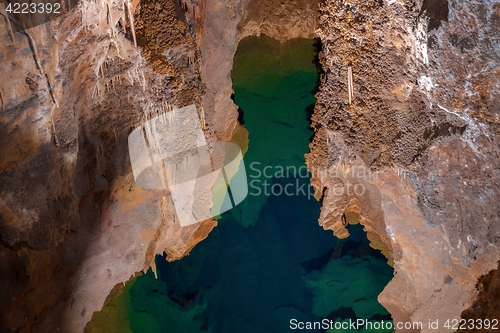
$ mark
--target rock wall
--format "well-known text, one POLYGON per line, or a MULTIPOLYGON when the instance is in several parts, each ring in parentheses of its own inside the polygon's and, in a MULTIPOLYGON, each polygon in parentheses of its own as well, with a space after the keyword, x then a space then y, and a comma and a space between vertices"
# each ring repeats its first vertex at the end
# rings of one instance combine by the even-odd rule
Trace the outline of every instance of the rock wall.
POLYGON ((196 40, 200 24, 190 10, 182 16, 179 3, 163 1, 167 10, 157 15, 163 19, 150 20, 156 9, 150 2, 132 3, 129 10, 135 14, 134 25, 136 36, 132 34, 131 21, 123 2, 83 1, 79 6, 55 21, 29 29, 26 34, 15 33, 11 41, 5 19, 1 18, 0 55, 1 68, 0 159, 0 273, 2 300, 1 313, 2 332, 81 332, 94 311, 100 310, 106 296, 113 287, 152 265, 155 254, 165 251, 170 261, 182 257, 217 224, 212 219, 181 229, 173 216, 173 207, 169 194, 162 191, 144 191, 136 185, 131 174, 127 143, 128 133, 146 119, 165 110, 166 106, 200 105, 203 88, 200 78, 201 61, 196 40), (158 30, 176 32, 172 35, 159 35, 158 30))
POLYGON ((323 43, 320 59, 324 71, 312 120, 316 132, 307 161, 314 174, 312 182, 317 189, 317 198, 324 200, 319 223, 341 237, 348 236, 345 214, 356 211, 374 246, 391 255, 396 275, 378 299, 391 313, 396 321, 422 321, 459 318, 462 311, 470 305, 477 293, 475 286, 478 277, 494 268, 499 255, 500 209, 497 203, 500 192, 498 161, 499 107, 499 41, 494 30, 498 28, 499 3, 485 1, 328 1, 322 4, 317 33, 323 43), (349 103, 349 71, 352 71, 352 97, 349 103))

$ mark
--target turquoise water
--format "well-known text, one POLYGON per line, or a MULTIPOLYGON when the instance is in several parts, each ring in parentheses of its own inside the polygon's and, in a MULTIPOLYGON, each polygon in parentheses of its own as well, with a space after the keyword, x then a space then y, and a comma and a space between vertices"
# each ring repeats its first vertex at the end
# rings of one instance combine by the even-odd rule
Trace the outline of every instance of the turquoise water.
MULTIPOLYGON (((300 321, 318 321, 326 317, 337 321, 362 318, 378 320, 390 318, 387 312, 377 301, 377 296, 392 277, 392 269, 386 264, 387 260, 377 251, 371 249, 360 225, 350 226, 351 237, 347 240, 339 240, 318 225, 320 204, 313 198, 304 164, 304 156, 313 133, 309 127, 308 114, 315 103, 314 92, 318 79, 318 72, 315 62, 316 48, 313 40, 295 40, 283 45, 267 37, 250 37, 241 42, 234 60, 233 81, 235 102, 241 109, 241 119, 249 132, 249 149, 244 158, 249 183, 249 196, 236 208, 222 215, 218 225, 207 238, 195 247, 187 257, 169 264, 161 255, 157 257, 158 280, 150 271, 134 280, 120 300, 107 306, 114 309, 112 322, 127 322, 131 332, 194 333, 198 332, 229 333, 289 332, 291 318, 300 321)), ((307 332, 326 332, 318 328, 307 332)), ((349 332, 346 330, 332 330, 329 332, 349 332)))

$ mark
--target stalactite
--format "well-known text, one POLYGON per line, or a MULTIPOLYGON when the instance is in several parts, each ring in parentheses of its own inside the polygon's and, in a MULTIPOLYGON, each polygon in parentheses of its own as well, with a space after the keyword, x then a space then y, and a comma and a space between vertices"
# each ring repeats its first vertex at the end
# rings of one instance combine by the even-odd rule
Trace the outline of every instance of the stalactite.
POLYGON ((98 71, 101 75, 101 78, 104 78, 103 63, 105 62, 101 63, 98 67, 98 71))
POLYGON ((173 115, 174 117, 173 111, 169 111, 171 112, 168 112, 168 121, 170 125, 173 121, 173 115))
POLYGON ((121 54, 120 52, 120 48, 118 46, 117 42, 115 38, 111 38, 110 41, 110 46, 112 43, 115 47, 117 51, 117 55, 120 59, 124 60, 124 59, 121 54))
POLYGON ((158 118, 154 118, 152 122, 152 131, 153 137, 155 141, 155 147, 157 150, 161 160, 163 158, 160 147, 160 143, 158 134, 156 130, 156 119, 158 118))
POLYGON ((352 104, 352 99, 354 94, 353 93, 352 69, 349 65, 348 70, 348 94, 349 104, 352 104))
POLYGON ((109 1, 109 0, 106 1, 107 11, 107 17, 108 25, 110 26, 112 35, 114 37, 116 37, 116 33, 114 25, 112 16, 111 7, 109 1))
POLYGON ((134 81, 133 77, 130 72, 130 70, 127 70, 127 76, 131 85, 133 86, 134 85, 134 81))
POLYGON ((201 107, 200 118, 200 120, 202 127, 203 130, 206 130, 206 123, 204 111, 203 107, 201 107))
POLYGON ((125 4, 127 11, 129 17, 130 25, 131 30, 134 44, 134 47, 137 47, 136 34, 135 35, 134 19, 130 9, 130 5, 128 1, 126 1, 125 4))
POLYGON ((164 103, 162 101, 161 105, 161 109, 162 109, 160 114, 159 116, 160 122, 161 120, 162 125, 165 125, 165 121, 164 117, 165 111, 164 107, 164 103))
POLYGON ((349 67, 350 77, 351 94, 352 99, 354 99, 354 89, 353 80, 352 67, 349 67))
POLYGON ((143 90, 145 93, 147 85, 146 80, 144 74, 144 73, 141 69, 142 85, 143 90))
POLYGON ((149 122, 147 119, 144 124, 144 126, 146 133, 146 137, 148 141, 149 147, 152 147, 153 143, 151 131, 150 127, 149 122))
POLYGON ((97 95, 100 99, 100 84, 98 79, 97 82, 94 88, 92 95, 92 98, 93 100, 96 95, 97 92, 97 95))
POLYGON ((146 107, 143 111, 145 118, 145 119, 144 125, 146 133, 146 137, 148 141, 149 147, 152 149, 154 149, 154 141, 152 131, 151 125, 152 126, 151 122, 149 106, 147 104, 146 107))
POLYGON ((125 36, 127 32, 126 24, 126 20, 124 16, 121 16, 120 19, 122 27, 124 31, 125 36))

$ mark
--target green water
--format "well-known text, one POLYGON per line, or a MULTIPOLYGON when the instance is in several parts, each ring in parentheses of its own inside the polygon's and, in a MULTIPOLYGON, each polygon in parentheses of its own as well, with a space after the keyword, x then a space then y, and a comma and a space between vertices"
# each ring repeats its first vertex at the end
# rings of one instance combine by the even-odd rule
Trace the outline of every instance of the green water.
MULTIPOLYGON (((249 149, 244 158, 249 184, 249 195, 239 206, 223 214, 218 225, 206 239, 196 246, 188 256, 170 264, 161 256, 157 256, 158 280, 151 271, 127 284, 122 294, 105 305, 101 312, 96 313, 85 332, 252 333, 289 332, 291 319, 307 322, 328 318, 338 322, 358 319, 387 320, 389 314, 377 301, 377 296, 392 277, 392 271, 381 254, 369 248, 365 233, 360 225, 350 226, 351 237, 347 240, 338 240, 331 233, 318 226, 320 204, 313 198, 304 162, 312 132, 308 125, 308 115, 315 101, 313 92, 318 80, 318 71, 314 60, 317 52, 313 40, 294 40, 282 45, 271 39, 264 36, 247 38, 241 41, 234 59, 234 69, 232 73, 235 101, 241 109, 241 119, 249 132, 249 149)), ((331 330, 327 332, 351 332, 348 330, 331 330)), ((307 332, 326 332, 318 328, 307 332)))

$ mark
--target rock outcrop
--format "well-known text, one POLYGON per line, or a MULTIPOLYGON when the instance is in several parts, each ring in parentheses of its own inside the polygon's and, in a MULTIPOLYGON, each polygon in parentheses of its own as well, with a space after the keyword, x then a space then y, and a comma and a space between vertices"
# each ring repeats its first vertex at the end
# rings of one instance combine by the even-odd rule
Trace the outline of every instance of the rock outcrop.
POLYGON ((395 321, 427 322, 438 318, 443 324, 447 319, 459 318, 462 311, 470 305, 477 293, 475 286, 478 277, 494 268, 499 255, 500 211, 497 201, 500 194, 500 180, 498 168, 499 108, 499 41, 495 34, 498 24, 499 6, 493 2, 419 1, 331 1, 323 2, 317 33, 323 43, 320 59, 324 72, 312 121, 316 133, 307 161, 314 175, 312 182, 317 187, 317 197, 324 200, 319 223, 341 237, 347 237, 345 213, 355 210, 373 245, 389 254, 394 262, 395 276, 378 299, 391 313, 395 321), (349 70, 353 76, 349 83, 349 70))
POLYGON ((183 228, 174 220, 172 202, 168 193, 161 191, 145 191, 136 185, 131 174, 127 143, 128 133, 145 119, 165 110, 165 106, 201 105, 202 84, 200 78, 201 61, 196 40, 200 25, 190 9, 184 17, 176 7, 183 4, 165 1, 166 9, 154 19, 156 5, 135 2, 128 5, 135 18, 132 22, 123 2, 85 1, 76 8, 54 21, 31 28, 25 34, 15 33, 12 41, 2 18, 0 50, 1 73, 0 156, 0 266, 2 286, 1 326, 3 332, 81 332, 93 313, 100 309, 111 288, 153 265, 154 256, 165 251, 170 261, 181 258, 197 243, 206 237, 217 222, 210 220, 183 228), (176 32, 172 35, 158 35, 158 30, 176 32))

